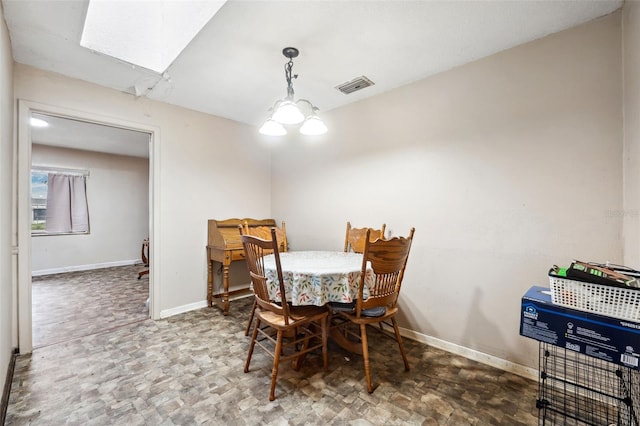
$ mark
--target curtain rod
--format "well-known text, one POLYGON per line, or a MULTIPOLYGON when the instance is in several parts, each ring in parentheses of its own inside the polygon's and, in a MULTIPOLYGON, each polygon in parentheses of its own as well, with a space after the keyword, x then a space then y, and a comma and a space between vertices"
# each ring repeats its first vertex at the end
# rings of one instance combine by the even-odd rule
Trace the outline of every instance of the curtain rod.
POLYGON ((30 169, 34 170, 57 174, 77 175, 84 176, 89 176, 90 172, 86 169, 79 169, 56 167, 50 166, 36 165, 32 165, 30 169))

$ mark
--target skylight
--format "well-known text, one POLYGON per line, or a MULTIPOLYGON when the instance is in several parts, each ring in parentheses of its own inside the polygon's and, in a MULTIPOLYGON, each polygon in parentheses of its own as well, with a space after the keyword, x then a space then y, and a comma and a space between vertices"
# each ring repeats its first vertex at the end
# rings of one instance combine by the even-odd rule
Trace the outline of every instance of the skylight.
POLYGON ((80 44, 84 47, 157 72, 163 73, 204 26, 218 11, 227 0, 212 0, 202 1, 184 0, 180 1, 172 0, 121 1, 105 0, 90 0, 80 44))

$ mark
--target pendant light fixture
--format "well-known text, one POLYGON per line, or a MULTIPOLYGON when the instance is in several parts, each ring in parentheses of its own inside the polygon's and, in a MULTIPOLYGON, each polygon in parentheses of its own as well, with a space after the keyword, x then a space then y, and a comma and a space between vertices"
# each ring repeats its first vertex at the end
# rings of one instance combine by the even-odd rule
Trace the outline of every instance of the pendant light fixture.
POLYGON ((305 99, 295 100, 292 80, 299 76, 292 74, 293 63, 292 59, 299 55, 299 50, 293 47, 285 47, 282 52, 285 57, 290 60, 284 66, 287 85, 287 96, 282 100, 278 100, 270 110, 271 114, 259 130, 261 134, 273 136, 281 136, 287 134, 285 126, 296 125, 302 123, 299 132, 305 135, 320 135, 326 133, 328 129, 324 123, 317 114, 318 108, 314 106, 311 102, 305 99))

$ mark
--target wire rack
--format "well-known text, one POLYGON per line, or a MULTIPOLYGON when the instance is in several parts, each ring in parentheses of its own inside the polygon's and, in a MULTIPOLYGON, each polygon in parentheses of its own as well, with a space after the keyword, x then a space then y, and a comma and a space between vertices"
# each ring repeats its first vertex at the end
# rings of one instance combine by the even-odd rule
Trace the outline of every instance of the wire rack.
POLYGON ((539 351, 539 373, 538 396, 536 405, 539 410, 539 425, 639 426, 640 406, 640 372, 636 370, 588 356, 569 350, 540 342, 539 351))

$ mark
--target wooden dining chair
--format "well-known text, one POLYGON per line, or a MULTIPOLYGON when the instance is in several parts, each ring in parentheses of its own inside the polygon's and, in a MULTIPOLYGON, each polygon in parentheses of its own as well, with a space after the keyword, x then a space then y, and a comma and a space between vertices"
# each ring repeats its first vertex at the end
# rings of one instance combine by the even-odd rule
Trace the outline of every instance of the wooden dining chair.
POLYGON ((149 274, 149 238, 145 238, 142 243, 141 252, 141 259, 144 267, 148 269, 141 270, 138 274, 138 280, 140 280, 142 276, 149 274))
POLYGON ((286 224, 283 220, 282 223, 281 228, 273 227, 260 226, 254 227, 249 227, 249 224, 245 220, 244 225, 244 233, 247 235, 251 235, 263 239, 270 239, 271 235, 271 228, 275 229, 276 233, 276 238, 278 242, 278 247, 280 252, 288 252, 288 242, 286 232, 286 224))
MULTIPOLYGON (((276 233, 276 239, 278 242, 278 248, 280 252, 288 252, 288 243, 286 235, 286 226, 285 221, 282 221, 282 228, 270 228, 267 232, 264 227, 258 227, 250 228, 245 220, 244 229, 243 227, 244 234, 258 237, 264 239, 270 239, 270 235, 271 229, 275 229, 276 233)), ((245 336, 248 336, 254 319, 255 311, 257 307, 255 300, 252 306, 250 316, 245 331, 245 336)))
POLYGON ((364 253, 365 234, 370 230, 370 238, 374 240, 380 238, 384 238, 386 224, 382 224, 381 229, 369 228, 352 228, 350 222, 347 222, 345 241, 344 246, 344 252, 349 252, 364 253))
POLYGON ((268 353, 273 359, 269 400, 275 400, 275 388, 280 362, 293 359, 293 368, 298 370, 305 354, 320 348, 322 351, 324 371, 328 368, 327 340, 328 334, 328 311, 325 307, 313 306, 291 306, 287 303, 275 227, 271 229, 271 238, 267 240, 245 234, 240 226, 241 238, 249 271, 253 286, 254 295, 257 306, 254 326, 244 372, 248 372, 254 349, 256 344, 268 353), (272 253, 275 258, 275 262, 279 288, 280 302, 270 299, 264 265, 264 256, 272 253))
POLYGON ((396 237, 389 239, 378 239, 370 241, 371 230, 367 230, 364 245, 362 266, 357 299, 347 310, 344 305, 341 309, 333 311, 332 323, 345 338, 354 338, 361 342, 368 393, 372 393, 374 389, 371 376, 367 335, 367 325, 380 325, 384 322, 390 321, 394 334, 388 333, 380 329, 374 328, 397 342, 407 372, 410 368, 395 317, 398 311, 397 303, 415 229, 411 229, 408 237, 396 237), (367 283, 368 297, 364 298, 365 281, 367 283), (373 276, 367 279, 368 268, 372 270, 373 276), (356 331, 352 330, 355 325, 356 331))

